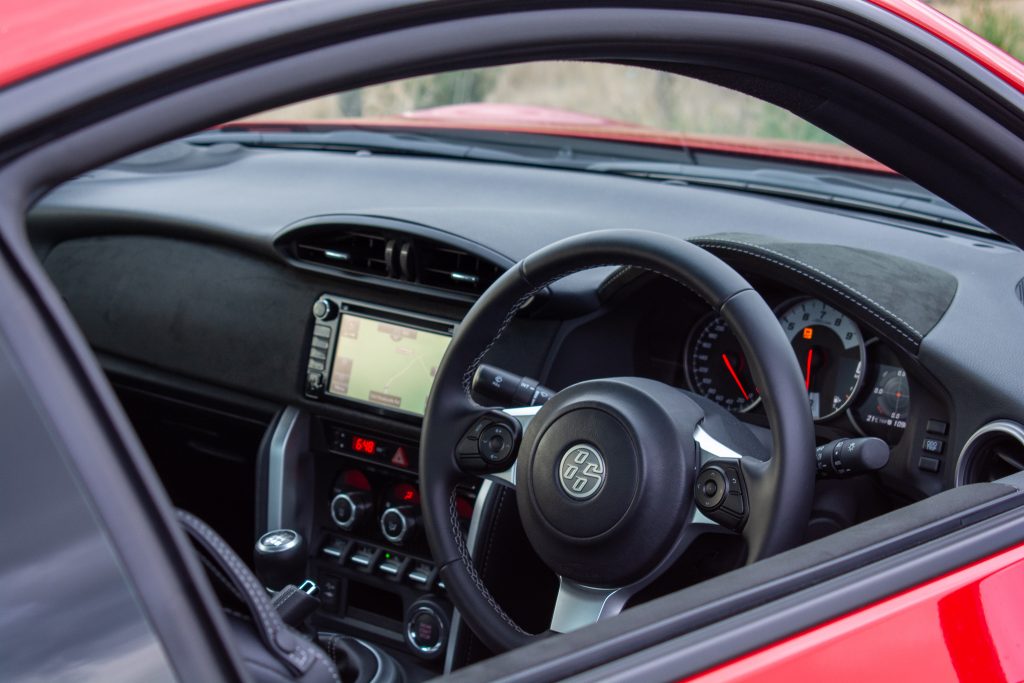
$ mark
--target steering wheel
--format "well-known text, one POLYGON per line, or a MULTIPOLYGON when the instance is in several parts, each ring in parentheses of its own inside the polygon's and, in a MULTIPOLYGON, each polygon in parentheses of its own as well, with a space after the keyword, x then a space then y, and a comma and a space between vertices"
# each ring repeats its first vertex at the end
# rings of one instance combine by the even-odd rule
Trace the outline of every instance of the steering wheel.
POLYGON ((570 237, 537 251, 501 276, 478 300, 456 332, 438 370, 424 417, 421 454, 421 487, 424 521, 429 543, 451 597, 470 626, 492 650, 499 652, 524 645, 536 637, 521 630, 489 593, 473 566, 455 512, 455 485, 471 473, 514 488, 524 531, 538 555, 560 577, 551 630, 567 632, 620 612, 629 598, 673 564, 698 535, 717 525, 743 535, 749 563, 798 544, 809 518, 815 472, 812 421, 800 367, 770 307, 736 271, 712 254, 684 240, 646 231, 610 230, 570 237), (633 377, 587 380, 560 391, 541 407, 496 410, 477 405, 470 396, 470 383, 482 358, 507 329, 516 313, 545 287, 574 272, 609 265, 629 265, 668 277, 695 292, 723 317, 740 342, 762 395, 772 434, 771 452, 746 426, 712 401, 656 381, 633 377))

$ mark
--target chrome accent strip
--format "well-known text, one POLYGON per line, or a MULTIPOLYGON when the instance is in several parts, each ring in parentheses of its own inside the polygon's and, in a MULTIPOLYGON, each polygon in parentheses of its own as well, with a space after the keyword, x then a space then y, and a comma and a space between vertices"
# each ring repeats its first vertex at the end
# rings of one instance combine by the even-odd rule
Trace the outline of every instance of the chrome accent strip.
POLYGON ((267 503, 267 529, 277 529, 289 526, 285 519, 284 507, 286 468, 286 462, 297 453, 293 446, 301 411, 293 406, 288 406, 284 410, 272 437, 269 449, 267 503))
POLYGON ((551 629, 562 634, 593 624, 604 616, 611 616, 621 611, 631 592, 622 588, 598 588, 586 586, 560 576, 560 582, 553 614, 551 620, 551 629))
POLYGON ((742 460, 743 456, 722 443, 708 433, 699 423, 694 430, 693 438, 701 449, 701 464, 712 457, 718 458, 742 460), (706 452, 710 457, 704 457, 706 452))

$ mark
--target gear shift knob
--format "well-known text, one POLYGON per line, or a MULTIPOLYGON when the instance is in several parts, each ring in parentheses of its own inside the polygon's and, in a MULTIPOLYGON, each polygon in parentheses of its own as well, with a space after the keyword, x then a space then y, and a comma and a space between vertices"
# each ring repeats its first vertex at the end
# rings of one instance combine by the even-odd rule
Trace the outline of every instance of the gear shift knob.
POLYGON ((306 561, 306 544, 299 532, 289 529, 276 529, 263 534, 257 542, 254 551, 254 563, 255 573, 265 586, 276 591, 289 584, 298 585, 305 579, 306 561))

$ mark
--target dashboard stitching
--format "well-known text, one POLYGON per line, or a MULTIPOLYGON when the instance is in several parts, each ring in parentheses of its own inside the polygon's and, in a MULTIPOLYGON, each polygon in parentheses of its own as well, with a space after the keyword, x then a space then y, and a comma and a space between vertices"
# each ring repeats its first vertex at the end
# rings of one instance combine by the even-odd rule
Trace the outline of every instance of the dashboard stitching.
POLYGON ((480 593, 500 618, 517 632, 524 635, 529 635, 511 619, 498 604, 484 584, 476 570, 468 553, 458 522, 457 510, 455 505, 456 497, 454 489, 450 498, 450 521, 457 548, 469 576, 472 580, 480 593))
POLYGON ((765 247, 739 242, 731 242, 722 240, 706 239, 695 242, 697 244, 706 243, 713 248, 741 253, 765 260, 785 268, 817 282, 862 308, 907 339, 916 345, 923 336, 920 332, 904 320, 855 288, 831 276, 808 264, 765 247), (916 339, 910 335, 890 320, 883 316, 849 294, 826 282, 821 280, 806 272, 798 269, 792 265, 769 257, 763 254, 733 246, 740 243, 753 249, 762 249, 783 259, 788 259, 825 277, 848 289, 889 315, 912 332, 917 335, 916 339))

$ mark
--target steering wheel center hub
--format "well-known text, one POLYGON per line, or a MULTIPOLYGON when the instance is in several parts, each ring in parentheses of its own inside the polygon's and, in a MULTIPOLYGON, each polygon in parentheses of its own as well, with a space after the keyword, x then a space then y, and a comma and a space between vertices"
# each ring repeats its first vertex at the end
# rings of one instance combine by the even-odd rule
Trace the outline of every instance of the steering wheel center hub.
POLYGON ((597 494, 606 480, 606 472, 605 459, 597 449, 585 443, 579 443, 569 448, 562 457, 558 470, 560 483, 564 492, 571 497, 580 501, 588 500, 597 494))
POLYGON ((632 377, 583 382, 557 394, 536 416, 527 431, 517 464, 518 500, 527 535, 543 559, 560 574, 590 585, 621 585, 640 578, 666 556, 685 526, 692 501, 693 473, 697 462, 692 432, 704 413, 686 394, 660 383, 632 377))

